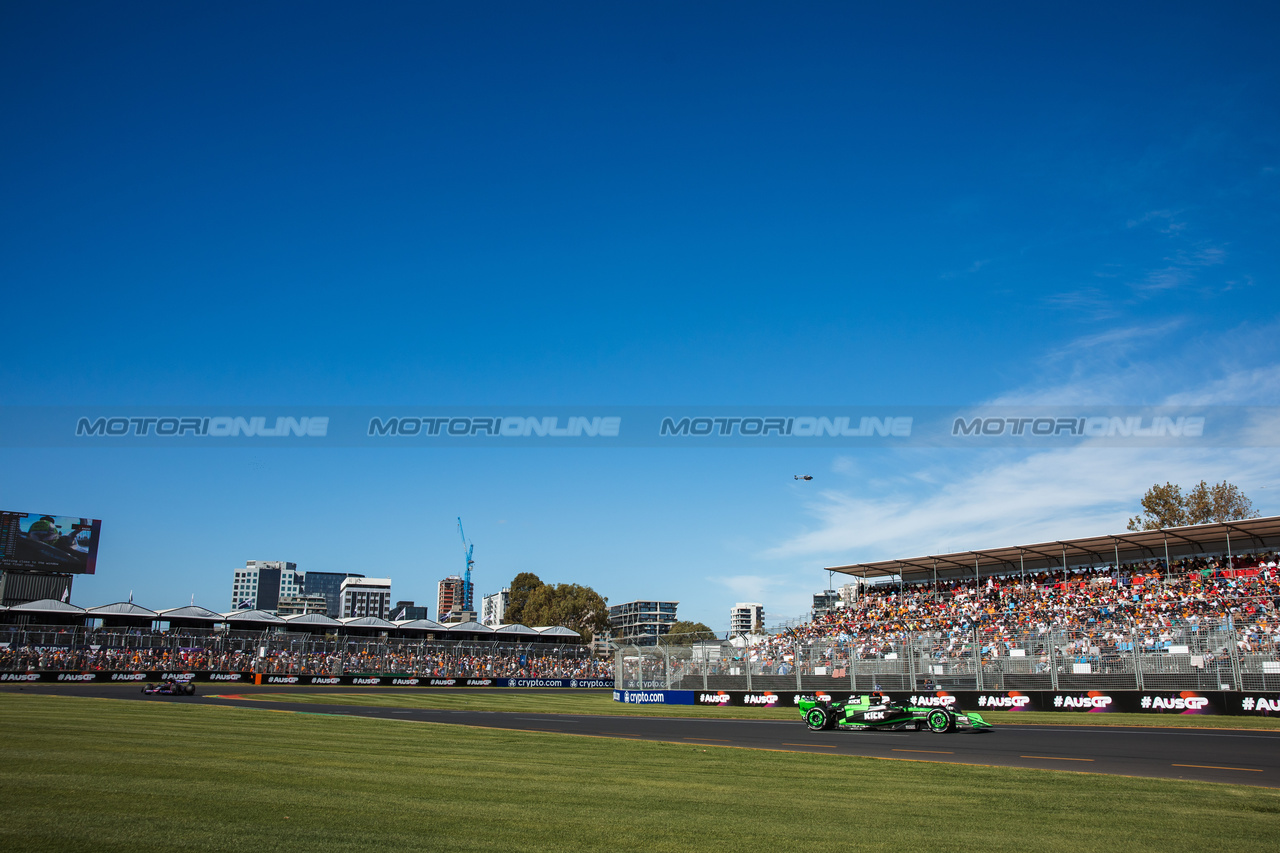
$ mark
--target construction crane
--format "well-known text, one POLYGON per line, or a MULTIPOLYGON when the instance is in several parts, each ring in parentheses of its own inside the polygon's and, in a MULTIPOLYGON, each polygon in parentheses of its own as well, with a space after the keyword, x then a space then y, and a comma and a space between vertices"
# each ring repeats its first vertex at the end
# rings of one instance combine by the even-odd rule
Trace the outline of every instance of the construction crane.
POLYGON ((458 528, 465 551, 465 570, 463 586, 463 610, 468 611, 473 610, 473 597, 471 575, 472 567, 474 563, 472 556, 474 544, 467 542, 460 517, 458 517, 458 528))

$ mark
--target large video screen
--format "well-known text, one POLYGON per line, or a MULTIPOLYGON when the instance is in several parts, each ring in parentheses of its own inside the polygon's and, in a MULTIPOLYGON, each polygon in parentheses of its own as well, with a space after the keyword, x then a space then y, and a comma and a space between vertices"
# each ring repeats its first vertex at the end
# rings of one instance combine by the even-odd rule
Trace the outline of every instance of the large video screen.
POLYGON ((0 511, 0 569, 61 573, 94 574, 101 526, 101 520, 67 516, 58 516, 35 513, 0 511))

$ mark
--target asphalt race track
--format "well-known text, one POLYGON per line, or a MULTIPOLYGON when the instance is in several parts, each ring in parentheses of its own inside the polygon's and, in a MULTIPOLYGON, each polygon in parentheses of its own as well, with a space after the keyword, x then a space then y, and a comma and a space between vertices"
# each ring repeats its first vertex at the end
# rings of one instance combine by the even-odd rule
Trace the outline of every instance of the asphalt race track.
MULTIPOLYGON (((810 732, 797 718, 794 722, 548 714, 492 711, 408 709, 247 699, 254 693, 333 692, 344 688, 199 684, 196 697, 143 696, 138 685, 3 685, 4 692, 54 693, 130 700, 191 703, 426 722, 610 738, 892 759, 1058 770, 1280 787, 1280 731, 1070 726, 1000 726, 986 734, 958 733, 940 735, 927 732, 810 732)), ((468 696, 483 692, 511 696, 512 689, 487 691, 466 689, 468 696)))

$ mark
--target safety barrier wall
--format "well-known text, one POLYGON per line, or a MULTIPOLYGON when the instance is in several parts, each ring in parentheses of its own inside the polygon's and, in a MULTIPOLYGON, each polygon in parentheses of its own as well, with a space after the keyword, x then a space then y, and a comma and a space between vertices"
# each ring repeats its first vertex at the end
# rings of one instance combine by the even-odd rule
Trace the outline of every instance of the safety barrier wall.
MULTIPOLYGON (((915 707, 940 707, 969 711, 1046 711, 1051 712, 1207 715, 1280 716, 1280 692, 1176 691, 936 691, 928 693, 895 692, 883 693, 891 701, 915 707)), ((829 696, 834 700, 847 699, 850 691, 713 691, 646 689, 629 689, 625 686, 614 688, 614 701, 629 704, 654 704, 785 708, 795 706, 800 700, 829 696)))

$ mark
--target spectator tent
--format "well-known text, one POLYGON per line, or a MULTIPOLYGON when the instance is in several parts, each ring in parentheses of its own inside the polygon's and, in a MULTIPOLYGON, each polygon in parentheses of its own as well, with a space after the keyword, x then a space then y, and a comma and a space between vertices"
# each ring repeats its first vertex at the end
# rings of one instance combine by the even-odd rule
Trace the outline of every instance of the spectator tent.
POLYGON ((314 613, 305 613, 282 618, 289 631, 294 632, 317 633, 335 633, 343 625, 338 621, 325 615, 314 613))
POLYGON ((910 583, 932 579, 980 578, 984 575, 1066 571, 1072 567, 1098 566, 1158 560, 1167 567, 1172 560, 1209 554, 1230 554, 1244 550, 1263 550, 1280 545, 1280 516, 1154 530, 1138 531, 1040 543, 829 567, 825 570, 865 578, 897 577, 910 583))
POLYGON ((375 636, 388 633, 396 628, 395 624, 387 620, 373 616, 365 616, 361 617, 349 617, 338 620, 342 624, 343 633, 349 636, 375 636))
POLYGON ((129 602, 119 602, 111 604, 103 605, 89 608, 86 612, 86 616, 99 622, 101 627, 105 629, 114 628, 145 628, 150 629, 158 616, 156 612, 129 602))
POLYGON ((475 640, 494 640, 495 629, 474 621, 469 621, 463 623, 447 626, 451 638, 475 640))
POLYGON ((397 635, 408 639, 424 639, 432 637, 442 637, 448 634, 448 627, 429 619, 416 619, 414 620, 401 620, 394 622, 397 635))
POLYGON ((528 642, 540 640, 541 635, 536 630, 517 623, 511 623, 497 626, 494 633, 494 639, 503 642, 528 642))
POLYGON ((156 613, 157 620, 161 622, 168 622, 169 630, 182 629, 205 631, 212 631, 215 625, 224 621, 224 617, 220 614, 198 605, 186 606, 161 610, 156 613))
POLYGON ((535 631, 549 642, 564 643, 583 643, 583 637, 576 632, 568 628, 561 626, 543 626, 534 628, 535 631))
POLYGON ((281 628, 286 624, 284 619, 275 614, 268 611, 257 609, 247 609, 234 611, 223 614, 223 620, 231 631, 261 631, 276 628, 281 628))
POLYGON ((86 611, 82 608, 53 599, 44 599, 11 606, 6 611, 6 621, 24 624, 57 625, 73 625, 80 626, 84 624, 86 611))

